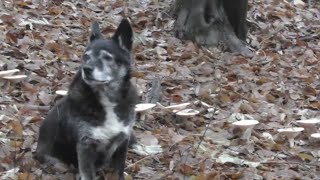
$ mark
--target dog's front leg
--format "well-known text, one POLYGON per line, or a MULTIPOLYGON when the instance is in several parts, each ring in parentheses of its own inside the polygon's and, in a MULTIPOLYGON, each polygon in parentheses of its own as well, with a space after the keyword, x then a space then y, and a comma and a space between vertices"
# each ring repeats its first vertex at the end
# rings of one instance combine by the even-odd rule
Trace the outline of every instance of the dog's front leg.
POLYGON ((77 145, 77 152, 79 168, 80 178, 82 180, 95 180, 96 176, 96 169, 95 167, 96 155, 95 151, 96 145, 93 141, 88 138, 83 138, 77 145))
POLYGON ((127 153, 128 145, 128 140, 124 140, 114 153, 110 164, 110 167, 117 172, 118 178, 119 180, 123 180, 125 179, 124 176, 125 162, 127 153))

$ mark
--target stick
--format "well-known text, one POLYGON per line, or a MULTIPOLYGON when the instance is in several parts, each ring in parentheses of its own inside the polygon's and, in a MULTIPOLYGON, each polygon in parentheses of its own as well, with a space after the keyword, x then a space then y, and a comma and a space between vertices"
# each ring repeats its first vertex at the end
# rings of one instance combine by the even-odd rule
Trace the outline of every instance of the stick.
POLYGON ((160 101, 161 91, 161 86, 160 79, 157 75, 152 81, 151 89, 149 93, 148 92, 147 102, 150 103, 154 103, 154 104, 160 101))

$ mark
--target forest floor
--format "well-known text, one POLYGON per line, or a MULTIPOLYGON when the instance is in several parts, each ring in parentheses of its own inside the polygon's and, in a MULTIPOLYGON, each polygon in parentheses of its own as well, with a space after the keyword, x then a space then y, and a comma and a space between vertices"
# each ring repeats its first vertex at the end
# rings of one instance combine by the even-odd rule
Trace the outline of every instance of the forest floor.
MULTIPOLYGON (((158 79, 161 85, 161 100, 158 102, 164 106, 183 103, 191 103, 188 107, 197 110, 201 113, 191 118, 180 117, 159 105, 147 113, 143 121, 138 117, 135 128, 135 133, 141 145, 151 148, 155 153, 147 155, 140 155, 130 150, 127 159, 127 179, 187 179, 194 180, 247 179, 280 179, 320 179, 320 143, 311 139, 307 133, 302 133, 295 138, 295 146, 290 149, 288 141, 277 129, 298 126, 296 121, 301 119, 320 118, 320 7, 319 1, 312 4, 298 5, 282 0, 270 0, 250 1, 248 16, 249 26, 248 43, 255 55, 250 59, 214 48, 202 48, 189 41, 182 41, 174 37, 173 27, 174 21, 169 12, 171 0, 164 0, 158 4, 151 1, 130 1, 126 9, 122 0, 112 1, 86 0, 72 1, 44 1, 39 5, 37 0, 2 0, 0 4, 0 59, 0 70, 19 69, 21 74, 27 75, 26 79, 19 81, 0 80, 0 179, 17 179, 21 180, 36 179, 48 180, 55 179, 65 180, 74 179, 78 176, 67 167, 59 163, 52 167, 41 165, 31 157, 37 143, 39 125, 59 97, 55 94, 55 90, 66 90, 81 61, 82 54, 88 41, 90 26, 93 19, 98 20, 106 37, 112 34, 125 13, 130 17, 135 32, 134 51, 135 62, 133 75, 141 96, 141 102, 146 102, 158 79), (231 124, 237 119, 251 119, 261 122, 255 126, 249 141, 242 140, 242 132, 231 124)), ((320 132, 318 124, 313 132, 320 132)))

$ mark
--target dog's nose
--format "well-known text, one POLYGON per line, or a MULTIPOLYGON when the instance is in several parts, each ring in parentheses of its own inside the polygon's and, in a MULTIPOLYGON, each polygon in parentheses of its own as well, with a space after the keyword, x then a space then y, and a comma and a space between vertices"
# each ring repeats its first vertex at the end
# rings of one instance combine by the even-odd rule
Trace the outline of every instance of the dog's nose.
POLYGON ((85 66, 84 65, 83 70, 86 75, 91 75, 93 71, 93 68, 89 66, 85 66))

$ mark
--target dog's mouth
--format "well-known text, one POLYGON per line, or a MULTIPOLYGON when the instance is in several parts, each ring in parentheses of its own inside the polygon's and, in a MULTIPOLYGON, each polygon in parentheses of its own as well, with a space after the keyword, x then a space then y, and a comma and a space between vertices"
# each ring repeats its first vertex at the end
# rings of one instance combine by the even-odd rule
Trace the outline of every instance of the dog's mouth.
POLYGON ((100 84, 107 84, 111 81, 104 81, 92 79, 86 79, 89 80, 91 82, 99 83, 100 84))
POLYGON ((104 80, 98 80, 91 77, 84 76, 83 79, 87 82, 91 83, 92 84, 107 84, 111 82, 107 80, 102 81, 104 80))
POLYGON ((111 82, 113 80, 100 80, 95 78, 91 75, 85 74, 87 73, 82 72, 82 78, 86 83, 91 84, 107 84, 111 82))

